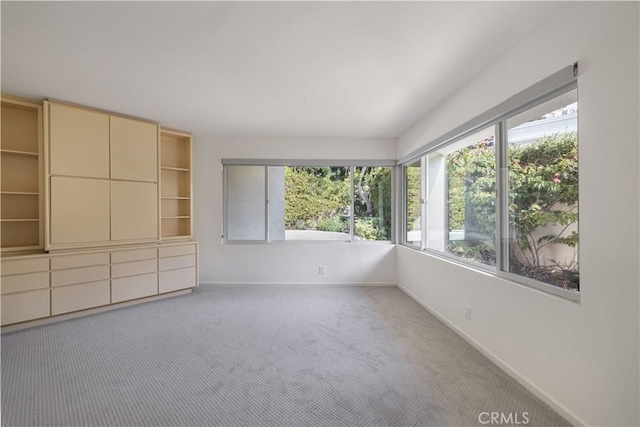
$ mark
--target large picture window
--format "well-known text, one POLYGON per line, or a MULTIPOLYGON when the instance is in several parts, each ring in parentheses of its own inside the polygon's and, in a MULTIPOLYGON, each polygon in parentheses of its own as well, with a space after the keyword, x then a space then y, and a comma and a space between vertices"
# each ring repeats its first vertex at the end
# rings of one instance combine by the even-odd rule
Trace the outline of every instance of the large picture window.
POLYGON ((578 101, 575 73, 562 84, 558 84, 558 78, 569 73, 563 72, 538 85, 553 87, 531 99, 534 90, 527 91, 520 106, 511 100, 501 113, 489 112, 464 128, 452 131, 453 136, 444 138, 427 147, 422 154, 402 162, 403 170, 403 202, 406 231, 402 243, 495 273, 501 276, 575 299, 579 295, 578 229, 578 101))
POLYGON ((475 262, 488 265, 495 265, 496 261, 495 240, 496 186, 495 166, 494 125, 430 153, 426 156, 427 180, 427 248, 443 252, 475 262))
POLYGON ((225 183, 225 241, 392 241, 392 184, 393 166, 324 166, 311 163, 299 165, 248 165, 238 161, 229 161, 224 165, 225 183))
POLYGON ((512 273, 567 289, 579 290, 578 247, 578 185, 577 90, 573 90, 508 119, 506 123, 507 128, 508 206, 508 244, 505 269, 512 273))

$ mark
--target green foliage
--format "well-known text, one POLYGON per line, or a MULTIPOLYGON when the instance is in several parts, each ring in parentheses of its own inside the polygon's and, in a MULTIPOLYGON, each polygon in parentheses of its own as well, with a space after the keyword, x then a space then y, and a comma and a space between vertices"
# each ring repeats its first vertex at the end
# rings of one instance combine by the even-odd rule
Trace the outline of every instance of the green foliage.
POLYGON ((318 222, 316 229, 322 231, 334 232, 347 233, 349 232, 349 225, 345 220, 338 216, 334 216, 327 219, 323 219, 318 222))
POLYGON ((495 249, 492 244, 485 242, 452 241, 450 241, 448 249, 451 253, 466 259, 480 262, 489 265, 495 265, 496 258, 495 253, 495 249))
MULTIPOLYGON (((314 230, 349 233, 348 215, 351 204, 351 185, 350 168, 340 167, 285 167, 285 176, 286 195, 285 204, 285 229, 314 230)), ((372 240, 390 240, 391 224, 391 167, 355 167, 354 172, 354 200, 355 232, 357 236, 372 240)))
POLYGON ((379 226, 380 218, 371 217, 369 218, 355 218, 355 235, 365 240, 388 240, 388 236, 386 230, 385 230, 379 226))
MULTIPOLYGON (((536 143, 509 147, 508 154, 509 171, 508 175, 509 185, 508 199, 510 228, 512 235, 510 261, 512 271, 531 277, 540 278, 540 271, 549 271, 543 264, 541 249, 550 244, 561 244, 575 247, 578 243, 578 232, 565 233, 568 227, 577 222, 578 184, 578 143, 576 133, 554 135, 539 139, 536 143), (540 236, 540 231, 551 226, 561 227, 558 232, 540 236)), ((477 144, 458 151, 447 157, 449 195, 449 229, 469 229, 469 223, 479 235, 495 236, 495 151, 489 147, 489 141, 482 141, 477 144)), ((451 242, 449 250, 462 256, 482 261, 488 254, 483 242, 451 242)), ((557 261, 554 272, 559 270, 574 281, 578 268, 574 261, 561 266, 557 261)), ((562 286, 574 286, 559 279, 562 286)), ((556 280, 545 276, 545 281, 556 280)))
POLYGON ((369 240, 389 240, 391 236, 391 167, 355 167, 354 172, 354 197, 355 235, 369 240))
POLYGON ((414 224, 419 221, 421 214, 421 172, 420 167, 409 166, 405 169, 406 173, 406 181, 407 189, 406 187, 407 201, 407 226, 411 229, 414 224))
POLYGON ((344 214, 345 208, 350 205, 348 168, 321 168, 293 167, 285 167, 285 184, 287 196, 285 202, 285 225, 287 229, 315 229, 321 221, 330 219, 336 215, 344 214), (344 173, 346 169, 347 177, 345 180, 344 173))
POLYGON ((495 265, 496 259, 494 244, 496 214, 495 197, 495 152, 491 147, 493 140, 482 140, 472 146, 464 148, 446 156, 448 187, 449 230, 465 230, 465 241, 455 241, 449 242, 449 251, 459 256, 489 265, 495 265))

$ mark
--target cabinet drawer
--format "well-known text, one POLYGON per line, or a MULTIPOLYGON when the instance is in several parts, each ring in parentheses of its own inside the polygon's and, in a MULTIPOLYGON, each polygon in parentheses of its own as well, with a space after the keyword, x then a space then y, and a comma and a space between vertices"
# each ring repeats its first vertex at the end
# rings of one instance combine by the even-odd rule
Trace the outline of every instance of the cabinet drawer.
POLYGON ((159 273, 159 293, 164 293, 193 287, 197 284, 195 283, 196 273, 195 268, 191 267, 189 268, 179 269, 166 271, 159 273))
POLYGON ((101 282, 88 283, 52 289, 51 302, 51 307, 52 315, 60 314, 110 304, 110 280, 100 281, 101 282))
POLYGON ((160 258, 158 261, 158 270, 162 271, 195 266, 195 255, 184 255, 180 256, 165 258, 160 258))
POLYGON ((114 303, 150 296, 158 294, 158 278, 156 273, 137 276, 114 279, 111 282, 111 302, 114 303))
POLYGON ((157 259, 150 259, 152 260, 147 260, 130 262, 117 264, 113 264, 111 267, 111 278, 117 278, 148 273, 157 273, 157 259))
POLYGON ((174 246, 162 247, 158 248, 158 254, 160 258, 178 256, 182 255, 195 254, 196 248, 194 244, 187 244, 189 245, 174 246))
POLYGON ((49 272, 37 272, 39 273, 22 274, 2 277, 1 282, 1 291, 2 295, 18 292, 27 291, 38 289, 47 288, 49 287, 49 272))
POLYGON ((88 267, 56 271, 52 271, 51 276, 51 286, 59 286, 68 285, 86 282, 97 281, 105 279, 109 279, 109 265, 100 266, 88 267))
POLYGON ((2 276, 9 275, 45 271, 49 270, 49 257, 41 257, 43 258, 11 260, 2 260, 1 264, 1 272, 2 276))
POLYGON ((56 257, 52 257, 51 262, 51 266, 52 270, 81 267, 102 265, 109 264, 109 255, 108 251, 103 253, 96 253, 76 255, 56 257))
POLYGON ((4 325, 26 321, 50 316, 50 291, 47 289, 3 296, 1 307, 1 323, 4 325))
POLYGON ((157 249, 155 248, 150 249, 129 250, 123 251, 117 251, 111 253, 111 262, 116 263, 134 261, 152 259, 157 259, 157 249))

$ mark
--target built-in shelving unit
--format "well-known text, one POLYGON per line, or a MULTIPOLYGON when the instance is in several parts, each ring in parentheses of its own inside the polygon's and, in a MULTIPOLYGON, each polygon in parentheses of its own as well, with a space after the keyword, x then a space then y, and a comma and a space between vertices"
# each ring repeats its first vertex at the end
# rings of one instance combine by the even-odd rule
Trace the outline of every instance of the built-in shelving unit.
POLYGON ((42 198, 42 105, 35 102, 4 96, 1 99, 1 131, 0 154, 1 169, 0 186, 0 244, 2 251, 23 251, 41 249, 43 245, 42 198))
POLYGON ((192 161, 192 139, 190 134, 161 128, 160 161, 160 189, 161 195, 160 199, 161 235, 161 240, 192 238, 192 173, 191 169, 192 161))

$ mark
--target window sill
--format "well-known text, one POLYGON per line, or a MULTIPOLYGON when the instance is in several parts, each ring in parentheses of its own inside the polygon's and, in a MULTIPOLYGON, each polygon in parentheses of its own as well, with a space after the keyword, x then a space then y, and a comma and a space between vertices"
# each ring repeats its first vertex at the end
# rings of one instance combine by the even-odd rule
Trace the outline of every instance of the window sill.
POLYGON ((402 243, 397 245, 399 246, 448 263, 478 273, 501 280, 510 284, 516 285, 525 289, 541 293, 548 296, 559 298, 564 301, 568 301, 580 304, 580 293, 574 292, 513 274, 495 269, 461 259, 457 259, 453 256, 449 256, 433 251, 420 249, 414 246, 402 243))

